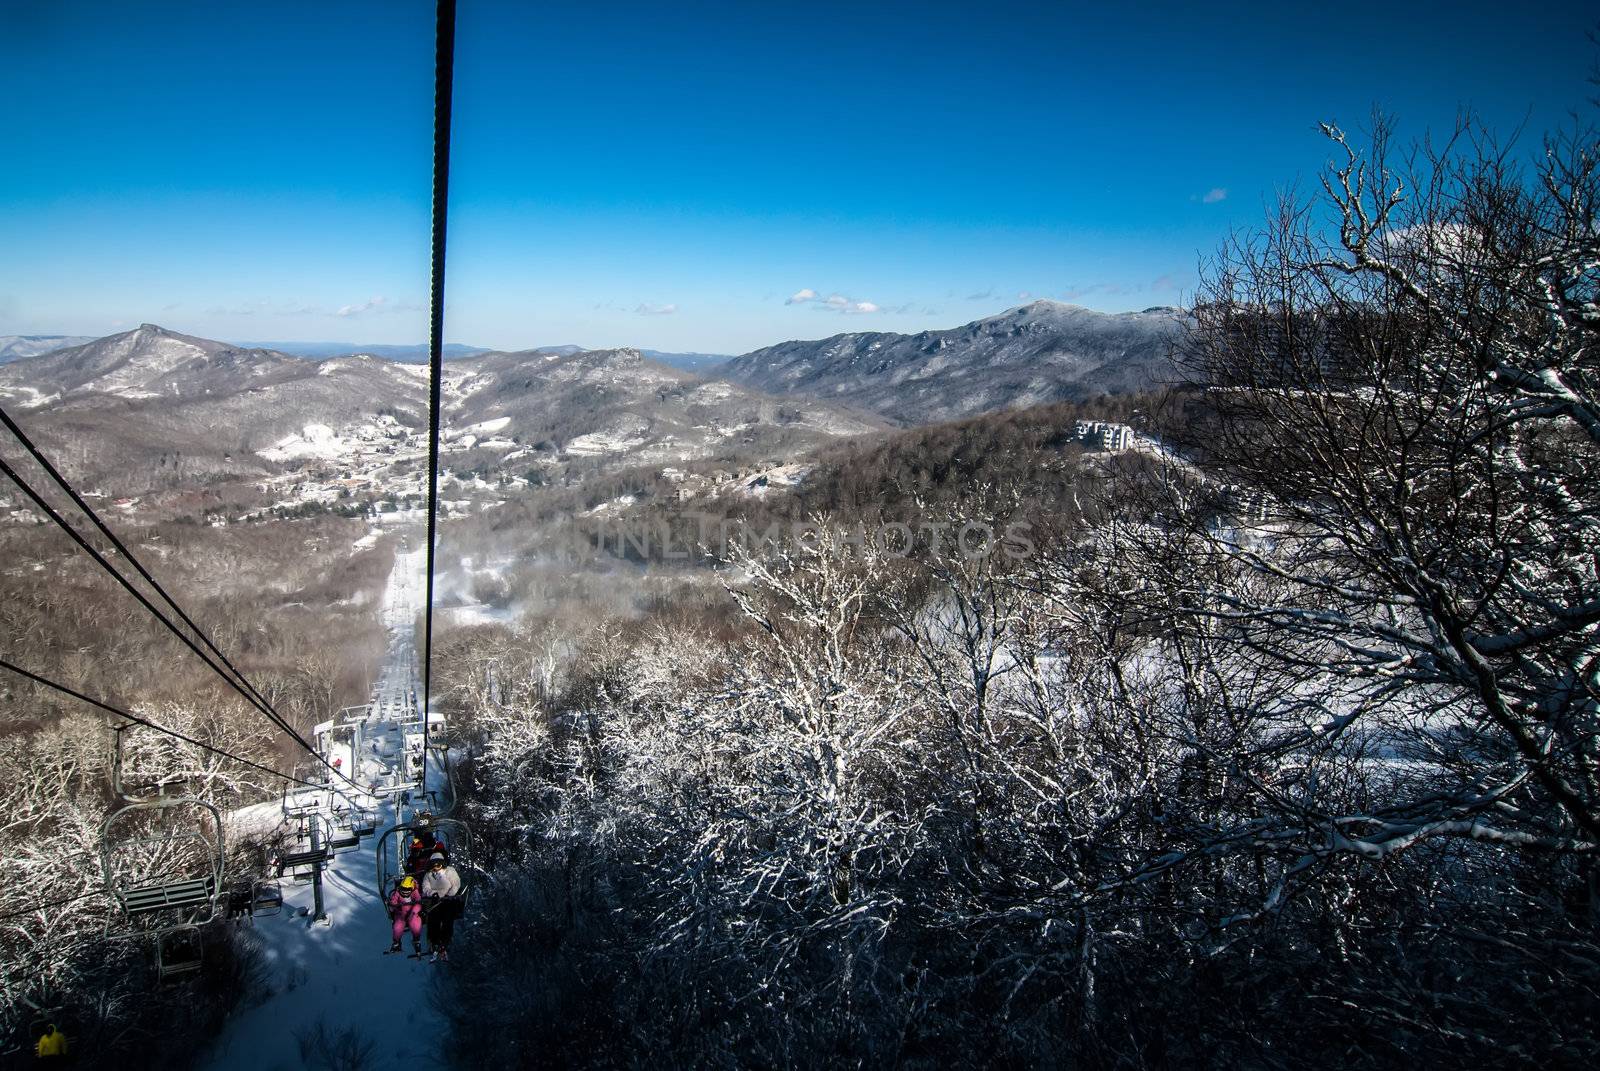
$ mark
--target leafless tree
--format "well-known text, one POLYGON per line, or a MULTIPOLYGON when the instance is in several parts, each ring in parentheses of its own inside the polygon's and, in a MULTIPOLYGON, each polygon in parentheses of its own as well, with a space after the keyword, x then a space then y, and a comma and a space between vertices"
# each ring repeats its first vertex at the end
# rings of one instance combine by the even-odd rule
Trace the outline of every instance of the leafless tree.
POLYGON ((1331 845, 1378 858, 1432 837, 1450 836, 1589 855, 1600 842, 1596 703, 1600 649, 1600 381, 1598 146, 1589 131, 1549 142, 1530 169, 1467 128, 1447 148, 1395 161, 1386 124, 1379 124, 1369 147, 1359 150, 1342 130, 1324 128, 1339 156, 1324 179, 1324 201, 1308 206, 1286 203, 1266 232, 1230 246, 1211 275, 1186 355, 1218 412, 1202 446, 1211 478, 1261 493, 1262 520, 1251 529, 1224 527, 1210 540, 1213 553, 1273 581, 1269 598, 1224 598, 1213 611, 1248 632, 1265 654, 1320 664, 1357 688, 1325 721, 1332 731, 1361 734, 1386 748, 1392 777, 1373 814, 1325 815, 1331 845))

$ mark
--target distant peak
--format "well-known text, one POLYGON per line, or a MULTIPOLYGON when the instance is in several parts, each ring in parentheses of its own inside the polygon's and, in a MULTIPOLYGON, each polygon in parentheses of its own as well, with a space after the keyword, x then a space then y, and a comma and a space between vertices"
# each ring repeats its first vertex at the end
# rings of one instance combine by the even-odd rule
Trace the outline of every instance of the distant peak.
POLYGON ((1067 312, 1074 313, 1091 313, 1096 312, 1083 306, 1047 299, 1037 299, 1026 304, 1015 307, 988 318, 994 320, 1017 318, 1067 312))

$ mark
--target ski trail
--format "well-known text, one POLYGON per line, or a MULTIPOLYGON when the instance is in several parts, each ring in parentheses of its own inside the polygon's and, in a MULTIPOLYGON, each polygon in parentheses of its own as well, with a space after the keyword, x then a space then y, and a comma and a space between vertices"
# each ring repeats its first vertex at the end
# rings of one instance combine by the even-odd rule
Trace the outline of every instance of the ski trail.
MULTIPOLYGON (((214 1071, 293 1071, 326 1065, 301 1057, 301 1038, 321 1024, 332 1039, 349 1030, 362 1043, 370 1043, 373 1066, 409 1066, 436 1060, 445 1025, 430 1002, 433 975, 441 965, 382 952, 390 945, 390 923, 374 888, 378 836, 394 823, 394 806, 386 802, 379 810, 378 835, 364 839, 359 847, 333 857, 324 872, 323 889, 327 924, 311 922, 312 887, 284 881, 284 908, 281 915, 254 920, 266 964, 269 996, 232 1016, 199 1066, 214 1071)), ((376 775, 401 762, 400 733, 391 719, 410 708, 418 677, 411 632, 423 589, 424 550, 398 554, 383 598, 382 619, 389 632, 389 650, 376 694, 369 708, 365 730, 384 750, 361 759, 364 772, 376 775)))

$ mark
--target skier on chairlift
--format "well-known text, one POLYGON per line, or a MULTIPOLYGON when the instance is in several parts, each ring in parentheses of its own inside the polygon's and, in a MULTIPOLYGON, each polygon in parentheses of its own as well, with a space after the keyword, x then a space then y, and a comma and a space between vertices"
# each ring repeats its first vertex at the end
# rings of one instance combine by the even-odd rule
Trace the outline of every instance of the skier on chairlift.
POLYGON ((422 881, 422 889, 429 947, 435 959, 447 960, 455 922, 462 910, 462 878, 443 853, 436 852, 429 858, 429 869, 422 881))
POLYGON ((406 871, 420 878, 428 872, 430 857, 436 853, 444 854, 448 858, 448 848, 443 840, 427 829, 420 829, 413 834, 407 850, 406 871))
POLYGON ((410 931, 414 955, 421 956, 421 936, 423 925, 423 896, 415 877, 408 875, 402 877, 388 900, 388 912, 392 922, 392 943, 387 953, 401 952, 402 937, 406 930, 410 931))

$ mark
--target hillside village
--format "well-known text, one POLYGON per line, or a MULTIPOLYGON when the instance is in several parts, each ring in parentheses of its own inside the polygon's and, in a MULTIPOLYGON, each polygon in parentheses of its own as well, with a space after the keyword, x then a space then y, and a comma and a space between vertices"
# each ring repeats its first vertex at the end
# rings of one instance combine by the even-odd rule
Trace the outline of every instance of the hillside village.
MULTIPOLYGON (((214 526, 299 516, 322 511, 372 518, 414 509, 426 494, 427 437, 424 430, 406 425, 389 413, 379 413, 368 421, 337 429, 321 423, 309 424, 256 453, 278 470, 253 481, 255 504, 212 505, 192 490, 174 489, 154 494, 155 506, 168 511, 189 506, 198 508, 197 520, 214 526)), ((552 444, 524 445, 511 429, 511 417, 500 417, 441 432, 441 489, 448 516, 462 516, 533 488, 582 482, 560 470, 573 455, 588 456, 581 446, 558 451, 552 444), (449 463, 474 451, 493 451, 500 462, 493 470, 461 471, 449 463)), ((763 496, 771 488, 795 486, 810 470, 809 464, 768 458, 756 462, 661 467, 653 472, 654 478, 671 486, 670 500, 682 504, 719 495, 763 496)), ((1087 450, 1115 453, 1132 449, 1141 441, 1131 426, 1119 423, 1078 420, 1072 434, 1087 450)), ((10 523, 34 523, 36 517, 25 501, 0 493, 0 510, 10 523)), ((116 510, 131 514, 149 504, 144 496, 110 497, 105 491, 86 490, 88 499, 108 499, 116 510)), ((633 503, 631 498, 594 507, 591 513, 633 503)))

